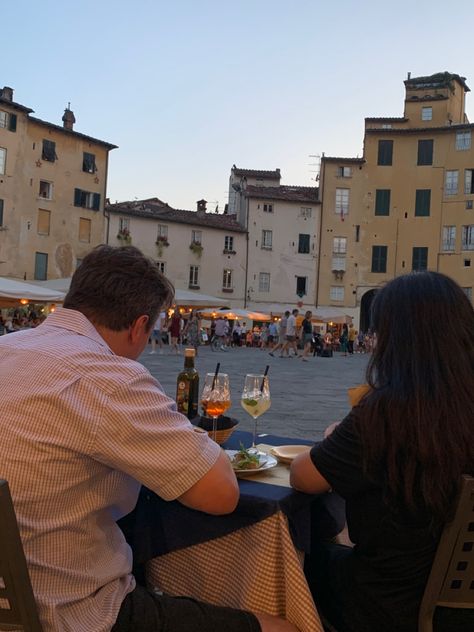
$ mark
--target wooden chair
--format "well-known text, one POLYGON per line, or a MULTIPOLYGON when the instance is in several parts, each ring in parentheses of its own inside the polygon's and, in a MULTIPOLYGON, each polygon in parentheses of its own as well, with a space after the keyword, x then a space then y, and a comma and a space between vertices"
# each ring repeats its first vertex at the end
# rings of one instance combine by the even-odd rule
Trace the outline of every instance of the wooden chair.
POLYGON ((31 585, 22 544, 11 497, 7 481, 0 479, 0 630, 22 630, 26 632, 42 632, 35 601, 31 585))
MULTIPOLYGON (((462 484, 453 521, 445 527, 440 541, 425 590, 419 613, 419 621, 418 632, 433 632, 437 626, 433 627, 433 617, 437 607, 453 609, 474 609, 474 477, 463 476, 462 484)), ((467 614, 472 615, 474 620, 474 610, 467 614)))

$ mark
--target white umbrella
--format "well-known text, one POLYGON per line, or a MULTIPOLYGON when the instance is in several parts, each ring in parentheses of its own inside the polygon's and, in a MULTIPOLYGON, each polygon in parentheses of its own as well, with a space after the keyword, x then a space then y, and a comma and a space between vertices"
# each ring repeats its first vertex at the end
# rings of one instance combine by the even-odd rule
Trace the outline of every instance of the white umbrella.
POLYGON ((0 277, 0 299, 19 300, 24 299, 29 301, 46 302, 60 302, 64 299, 65 293, 60 291, 38 286, 34 284, 27 283, 17 279, 0 277))
POLYGON ((240 319, 241 320, 245 319, 259 321, 270 321, 272 316, 259 312, 251 311, 251 310, 224 308, 216 308, 214 309, 206 309, 201 311, 202 316, 206 318, 215 317, 219 315, 232 320, 240 319))

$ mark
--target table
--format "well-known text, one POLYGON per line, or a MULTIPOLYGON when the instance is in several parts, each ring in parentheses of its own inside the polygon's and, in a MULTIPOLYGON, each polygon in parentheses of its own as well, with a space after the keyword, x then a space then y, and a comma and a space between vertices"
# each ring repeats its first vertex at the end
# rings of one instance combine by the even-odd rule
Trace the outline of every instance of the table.
MULTIPOLYGON (((322 632, 323 628, 313 602, 302 568, 302 554, 310 551, 311 543, 310 523, 312 518, 323 525, 321 535, 329 537, 342 529, 344 514, 342 504, 334 494, 316 497, 294 491, 286 484, 260 483, 258 475, 238 480, 241 494, 237 510, 228 516, 211 516, 185 507, 177 502, 165 502, 148 489, 143 488, 136 509, 120 523, 134 552, 135 573, 139 578, 143 563, 147 563, 147 581, 167 594, 186 595, 211 603, 264 612, 284 617, 293 623, 303 632, 322 632)), ((248 447, 251 443, 251 433, 236 431, 224 447, 235 450, 241 442, 248 447)), ((298 444, 311 442, 260 434, 260 442, 271 445, 298 444)))

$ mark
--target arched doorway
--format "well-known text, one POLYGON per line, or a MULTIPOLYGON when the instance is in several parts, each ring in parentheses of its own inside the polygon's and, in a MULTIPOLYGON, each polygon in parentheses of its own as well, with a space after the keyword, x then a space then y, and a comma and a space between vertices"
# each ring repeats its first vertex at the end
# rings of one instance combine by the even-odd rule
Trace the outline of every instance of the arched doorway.
POLYGON ((373 289, 368 291, 362 296, 360 310, 360 331, 367 332, 370 327, 370 314, 371 306, 372 302, 377 290, 373 289))

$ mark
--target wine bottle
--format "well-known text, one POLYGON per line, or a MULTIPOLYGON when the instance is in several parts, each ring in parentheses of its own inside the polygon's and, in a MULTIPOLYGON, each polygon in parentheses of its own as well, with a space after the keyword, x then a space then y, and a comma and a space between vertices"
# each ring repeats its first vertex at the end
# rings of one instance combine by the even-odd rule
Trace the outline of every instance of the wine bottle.
POLYGON ((177 383, 176 399, 178 411, 185 415, 191 420, 198 415, 199 379, 198 371, 194 368, 194 363, 196 351, 192 348, 186 348, 184 355, 184 369, 178 374, 177 383))

